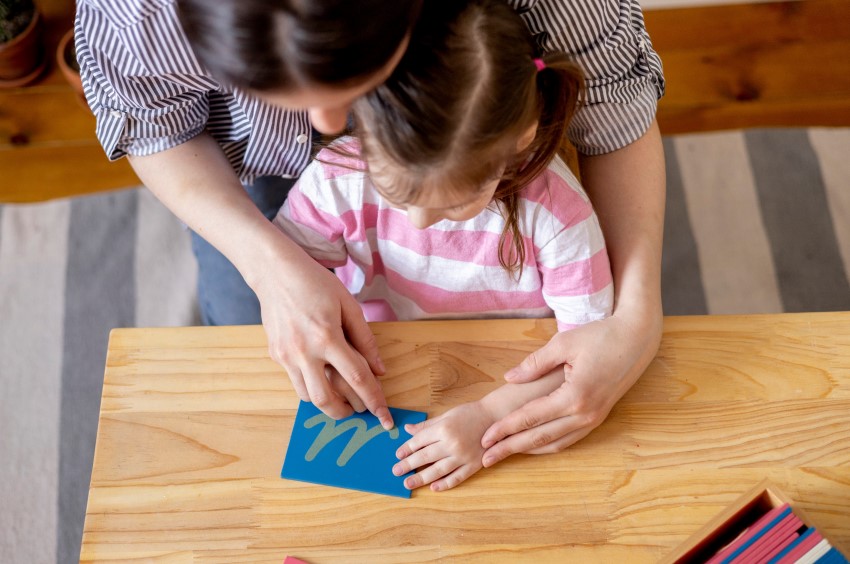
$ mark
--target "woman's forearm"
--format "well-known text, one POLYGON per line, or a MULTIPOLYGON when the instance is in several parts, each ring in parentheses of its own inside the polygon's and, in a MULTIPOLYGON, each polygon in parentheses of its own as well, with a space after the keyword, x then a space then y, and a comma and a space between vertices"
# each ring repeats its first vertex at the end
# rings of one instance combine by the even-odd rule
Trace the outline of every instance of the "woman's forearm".
MULTIPOLYGON (((591 199, 602 226, 613 274, 615 295, 614 315, 632 320, 656 336, 660 336, 662 313, 660 279, 666 184, 663 149, 658 124, 654 122, 642 138, 622 149, 605 155, 580 158, 582 181, 591 199)), ((657 347, 657 343, 649 353, 649 360, 657 347)))
POLYGON ((612 317, 555 335, 548 344, 533 353, 504 376, 511 382, 529 382, 559 365, 563 366, 563 384, 545 397, 521 407, 491 426, 482 437, 483 465, 488 467, 515 453, 538 454, 563 450, 583 438, 604 421, 613 407, 642 374, 658 350, 662 327, 660 279, 665 193, 665 176, 663 150, 657 124, 653 123, 645 135, 627 147, 606 155, 580 158, 582 180, 592 201, 604 233, 614 279, 615 299, 612 317))
POLYGON ((217 143, 208 134, 202 134, 181 145, 154 155, 131 158, 131 164, 144 184, 177 216, 230 260, 257 295, 272 358, 284 367, 299 397, 314 404, 335 419, 347 416, 357 407, 364 406, 377 416, 386 428, 392 428, 393 422, 375 374, 383 372, 375 338, 365 321, 360 307, 335 276, 317 263, 262 214, 249 198, 217 143), (331 377, 326 375, 330 365, 331 377))
POLYGON ((198 136, 174 148, 148 156, 130 157, 130 163, 141 180, 175 215, 227 257, 237 268, 252 288, 262 276, 262 266, 287 259, 289 254, 304 254, 301 250, 268 221, 251 201, 218 144, 206 132, 198 136))

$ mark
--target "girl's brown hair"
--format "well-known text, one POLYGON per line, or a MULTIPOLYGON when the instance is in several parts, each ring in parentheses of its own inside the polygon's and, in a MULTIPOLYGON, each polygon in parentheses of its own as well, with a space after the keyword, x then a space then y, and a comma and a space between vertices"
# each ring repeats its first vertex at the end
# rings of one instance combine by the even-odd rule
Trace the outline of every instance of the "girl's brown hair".
POLYGON ((508 271, 521 273, 525 251, 518 223, 519 191, 544 171, 559 150, 583 87, 583 75, 564 53, 550 53, 541 57, 545 67, 538 71, 534 59, 538 57, 537 48, 522 19, 502 0, 429 0, 424 3, 404 57, 387 82, 355 103, 355 134, 360 138, 363 158, 370 163, 370 155, 398 172, 390 189, 394 201, 411 203, 423 188, 438 185, 441 190, 466 190, 486 184, 504 165, 505 171, 493 197, 501 205, 506 224, 501 236, 499 261, 508 271), (519 137, 537 122, 536 136, 528 147, 517 153, 519 137))

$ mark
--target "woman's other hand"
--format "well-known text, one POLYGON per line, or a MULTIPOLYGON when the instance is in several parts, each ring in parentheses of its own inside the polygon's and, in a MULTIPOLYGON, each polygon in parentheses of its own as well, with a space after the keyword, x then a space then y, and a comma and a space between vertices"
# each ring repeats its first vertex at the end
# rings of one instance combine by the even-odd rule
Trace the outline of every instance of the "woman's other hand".
POLYGON ((638 379, 657 351, 661 333, 661 318, 645 320, 640 324, 615 316, 557 334, 545 346, 531 354, 518 366, 506 373, 506 380, 515 383, 532 381, 563 364, 564 383, 549 395, 531 401, 490 426, 482 438, 482 446, 486 449, 482 460, 484 467, 489 467, 515 453, 540 454, 561 451, 584 437, 603 422, 615 404, 638 379))

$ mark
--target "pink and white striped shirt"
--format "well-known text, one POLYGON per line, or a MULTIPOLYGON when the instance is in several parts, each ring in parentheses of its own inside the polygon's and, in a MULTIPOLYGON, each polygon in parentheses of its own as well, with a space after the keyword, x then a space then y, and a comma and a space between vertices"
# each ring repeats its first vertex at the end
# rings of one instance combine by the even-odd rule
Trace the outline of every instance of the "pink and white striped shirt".
POLYGON ((324 149, 305 171, 274 220, 279 227, 323 266, 335 268, 336 274, 361 305, 368 321, 463 318, 556 317, 560 331, 609 316, 613 306, 612 275, 601 229, 587 197, 576 178, 559 158, 554 160, 547 170, 522 190, 520 201, 519 225, 525 247, 525 264, 518 280, 499 264, 499 241, 505 222, 494 203, 473 219, 462 221, 443 220, 421 231, 409 223, 405 211, 389 206, 374 188, 362 163, 324 149))

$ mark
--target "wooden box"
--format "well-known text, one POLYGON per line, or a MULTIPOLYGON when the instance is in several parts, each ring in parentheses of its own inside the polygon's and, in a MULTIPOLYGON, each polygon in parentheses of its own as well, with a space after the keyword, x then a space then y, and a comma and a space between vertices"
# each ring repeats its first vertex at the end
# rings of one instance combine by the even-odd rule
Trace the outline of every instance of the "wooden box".
MULTIPOLYGON (((746 493, 691 536, 661 562, 665 564, 693 564, 705 562, 727 545, 732 542, 746 529, 752 525, 769 510, 787 503, 791 505, 793 511, 808 528, 816 528, 814 524, 794 502, 774 485, 767 480, 763 480, 746 493)), ((823 538, 828 540, 831 545, 843 553, 843 549, 826 536, 821 529, 817 529, 823 538)))

